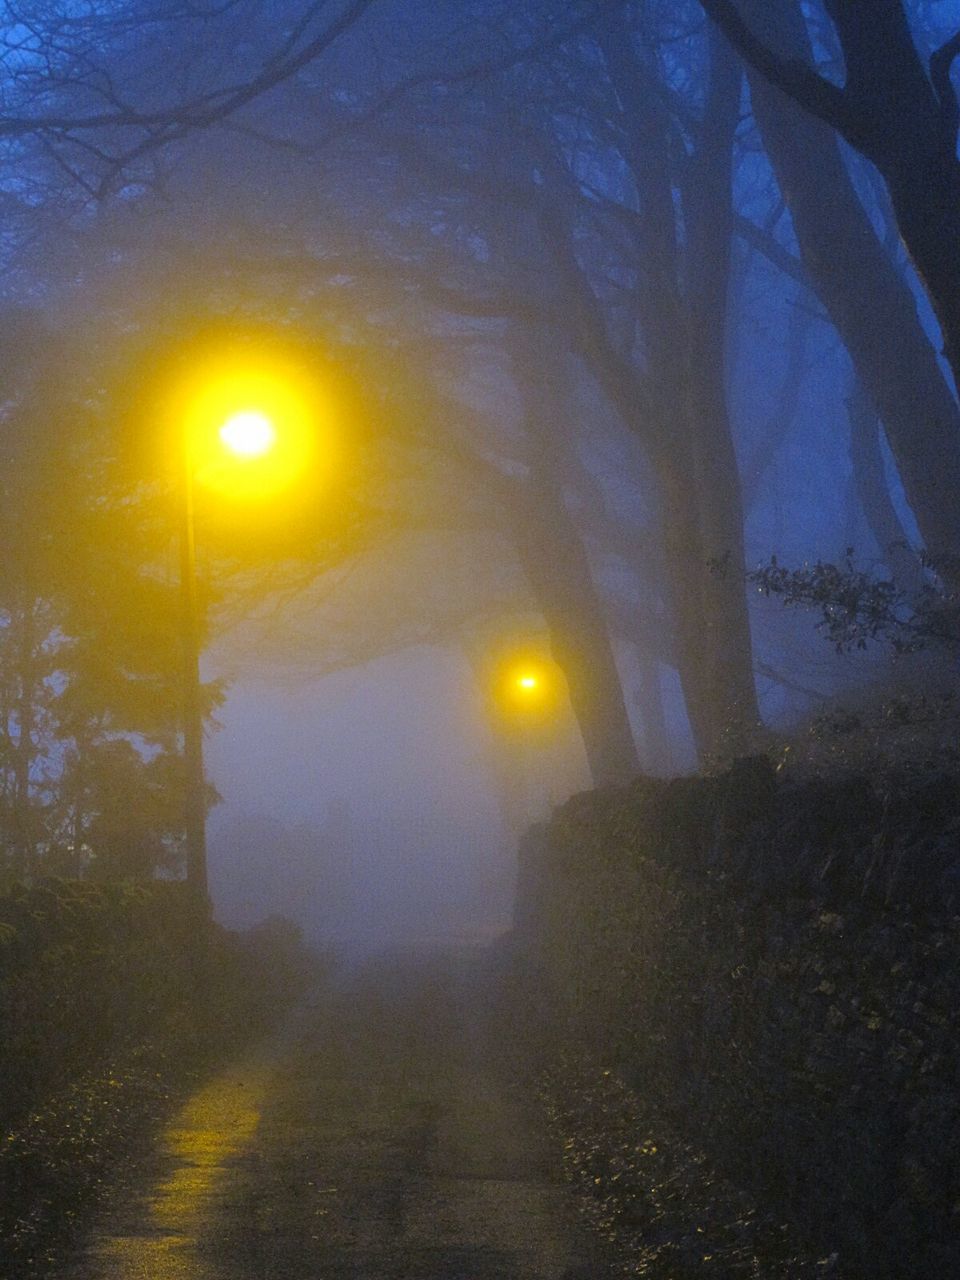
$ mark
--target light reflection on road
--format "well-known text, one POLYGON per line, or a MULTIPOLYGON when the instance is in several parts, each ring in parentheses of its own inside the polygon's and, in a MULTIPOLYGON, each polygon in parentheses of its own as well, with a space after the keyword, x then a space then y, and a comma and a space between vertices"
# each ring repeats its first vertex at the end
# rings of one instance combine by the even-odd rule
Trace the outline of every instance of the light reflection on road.
POLYGON ((136 1221, 114 1235, 101 1236, 89 1261, 96 1265, 96 1275, 104 1280, 201 1280, 210 1275, 196 1246, 229 1180, 229 1162, 248 1147, 259 1125, 262 1105, 269 1089, 270 1063, 262 1058, 252 1058, 228 1069, 191 1097, 164 1132, 160 1147, 167 1170, 149 1191, 136 1221))

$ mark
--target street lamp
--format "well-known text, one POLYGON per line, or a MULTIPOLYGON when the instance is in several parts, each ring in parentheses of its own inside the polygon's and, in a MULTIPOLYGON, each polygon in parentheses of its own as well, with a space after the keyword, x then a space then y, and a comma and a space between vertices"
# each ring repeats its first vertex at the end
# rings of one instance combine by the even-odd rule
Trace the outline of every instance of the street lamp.
MULTIPOLYGON (((182 616, 183 683, 183 743, 186 778, 185 797, 186 876, 188 885, 205 902, 209 897, 206 848, 206 788, 203 754, 203 715, 199 666, 200 654, 200 627, 196 571, 195 498, 196 459, 189 434, 185 433, 183 441, 183 469, 181 487, 180 557, 180 581, 182 616)), ((277 432, 272 420, 261 410, 241 409, 227 417, 217 433, 226 457, 242 462, 264 457, 276 444, 277 432)))
POLYGON ((203 753, 203 708, 199 666, 201 633, 196 570, 196 492, 199 485, 226 502, 261 503, 275 499, 314 464, 317 406, 310 384, 301 371, 279 364, 257 364, 246 358, 207 363, 180 394, 180 569, 183 721, 182 725, 185 787, 186 882, 205 904, 209 899, 206 848, 206 788, 203 753))
POLYGON ((276 440, 276 431, 270 419, 258 410, 242 410, 232 415, 219 430, 219 437, 225 446, 238 456, 252 458, 261 457, 272 447, 276 440))
POLYGON ((516 726, 529 728, 536 724, 543 724, 552 720, 557 709, 559 686, 555 664, 545 656, 521 653, 510 656, 500 664, 495 681, 495 696, 501 715, 516 726))
POLYGON ((495 772, 501 792, 501 802, 508 829, 516 837, 543 813, 542 795, 553 759, 551 753, 559 741, 559 730, 564 723, 566 688, 563 673, 551 655, 546 637, 504 637, 485 654, 487 703, 494 731, 498 759, 495 772))

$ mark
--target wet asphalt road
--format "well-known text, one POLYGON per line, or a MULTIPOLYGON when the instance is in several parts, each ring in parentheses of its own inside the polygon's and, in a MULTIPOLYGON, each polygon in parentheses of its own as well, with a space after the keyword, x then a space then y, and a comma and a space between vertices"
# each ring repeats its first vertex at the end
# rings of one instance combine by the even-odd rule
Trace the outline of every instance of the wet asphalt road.
POLYGON ((558 1179, 558 1160, 523 1089, 504 1078, 495 1026, 483 1013, 486 989, 476 958, 449 956, 381 958, 300 1012, 282 1034, 222 1073, 193 1095, 164 1134, 137 1187, 120 1187, 64 1280, 482 1280, 606 1280, 607 1270, 579 1231, 570 1193, 558 1179))

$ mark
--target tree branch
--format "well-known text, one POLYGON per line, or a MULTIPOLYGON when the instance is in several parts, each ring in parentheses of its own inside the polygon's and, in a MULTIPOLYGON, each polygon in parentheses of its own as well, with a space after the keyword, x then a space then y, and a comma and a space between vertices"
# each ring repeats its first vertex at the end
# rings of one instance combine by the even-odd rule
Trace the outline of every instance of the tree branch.
POLYGON ((931 55, 929 62, 930 78, 939 104, 942 129, 945 143, 954 155, 956 150, 958 126, 960 126, 960 104, 951 80, 951 71, 953 63, 960 53, 960 29, 931 55))
POLYGON ((176 106, 151 112, 142 112, 129 108, 78 116, 9 117, 0 121, 0 136, 15 137, 43 131, 65 134, 78 130, 139 127, 144 128, 204 127, 223 119, 287 79, 320 56, 347 30, 354 25, 375 0, 354 0, 340 16, 296 53, 284 52, 274 57, 249 81, 213 91, 176 106))
POLYGON ((855 114, 850 108, 846 92, 802 62, 778 55, 754 35, 742 17, 734 0, 700 0, 701 6, 749 66, 810 113, 840 133, 856 146, 862 132, 855 114))
POLYGON ((790 279, 813 292, 813 287, 802 261, 779 242, 773 234, 765 228, 758 225, 745 215, 734 212, 732 220, 734 233, 751 248, 758 252, 790 279))

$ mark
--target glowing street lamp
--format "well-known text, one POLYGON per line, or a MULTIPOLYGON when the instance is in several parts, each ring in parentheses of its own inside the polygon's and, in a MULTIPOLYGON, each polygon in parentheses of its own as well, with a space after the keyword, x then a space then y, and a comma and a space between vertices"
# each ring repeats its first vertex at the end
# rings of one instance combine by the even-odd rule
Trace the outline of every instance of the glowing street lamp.
POLYGON ((270 419, 260 411, 247 409, 236 413, 229 418, 220 429, 218 434, 225 447, 240 458, 256 458, 261 457, 272 448, 276 440, 276 431, 270 419))
POLYGON ((521 649, 508 654, 497 662, 492 689, 495 703, 502 721, 523 732, 548 726, 555 719, 562 682, 555 664, 549 657, 533 649, 527 652, 521 649))
POLYGON ((188 884, 203 901, 208 901, 205 779, 203 753, 203 714, 200 677, 200 636, 195 547, 195 494, 198 484, 228 501, 261 502, 275 499, 313 465, 316 408, 310 387, 294 368, 231 362, 202 368, 198 377, 182 391, 180 444, 181 462, 180 578, 182 611, 183 689, 183 747, 186 776, 185 801, 186 872, 188 884))
MULTIPOLYGON (((200 633, 197 588, 195 539, 195 490, 196 462, 189 438, 184 438, 180 543, 180 576, 183 623, 182 629, 184 714, 183 719, 184 763, 186 774, 185 822, 187 883, 205 902, 209 897, 206 842, 206 791, 203 752, 203 716, 199 665, 200 657, 200 633)), ((276 444, 276 429, 268 416, 259 410, 244 409, 229 416, 217 432, 225 457, 247 462, 265 457, 276 444)))
POLYGON ((516 837, 543 814, 552 766, 556 763, 555 750, 562 741, 562 730, 566 727, 567 697, 565 675, 552 656, 546 635, 502 636, 482 655, 486 703, 496 741, 497 762, 495 768, 504 819, 510 832, 516 837))

